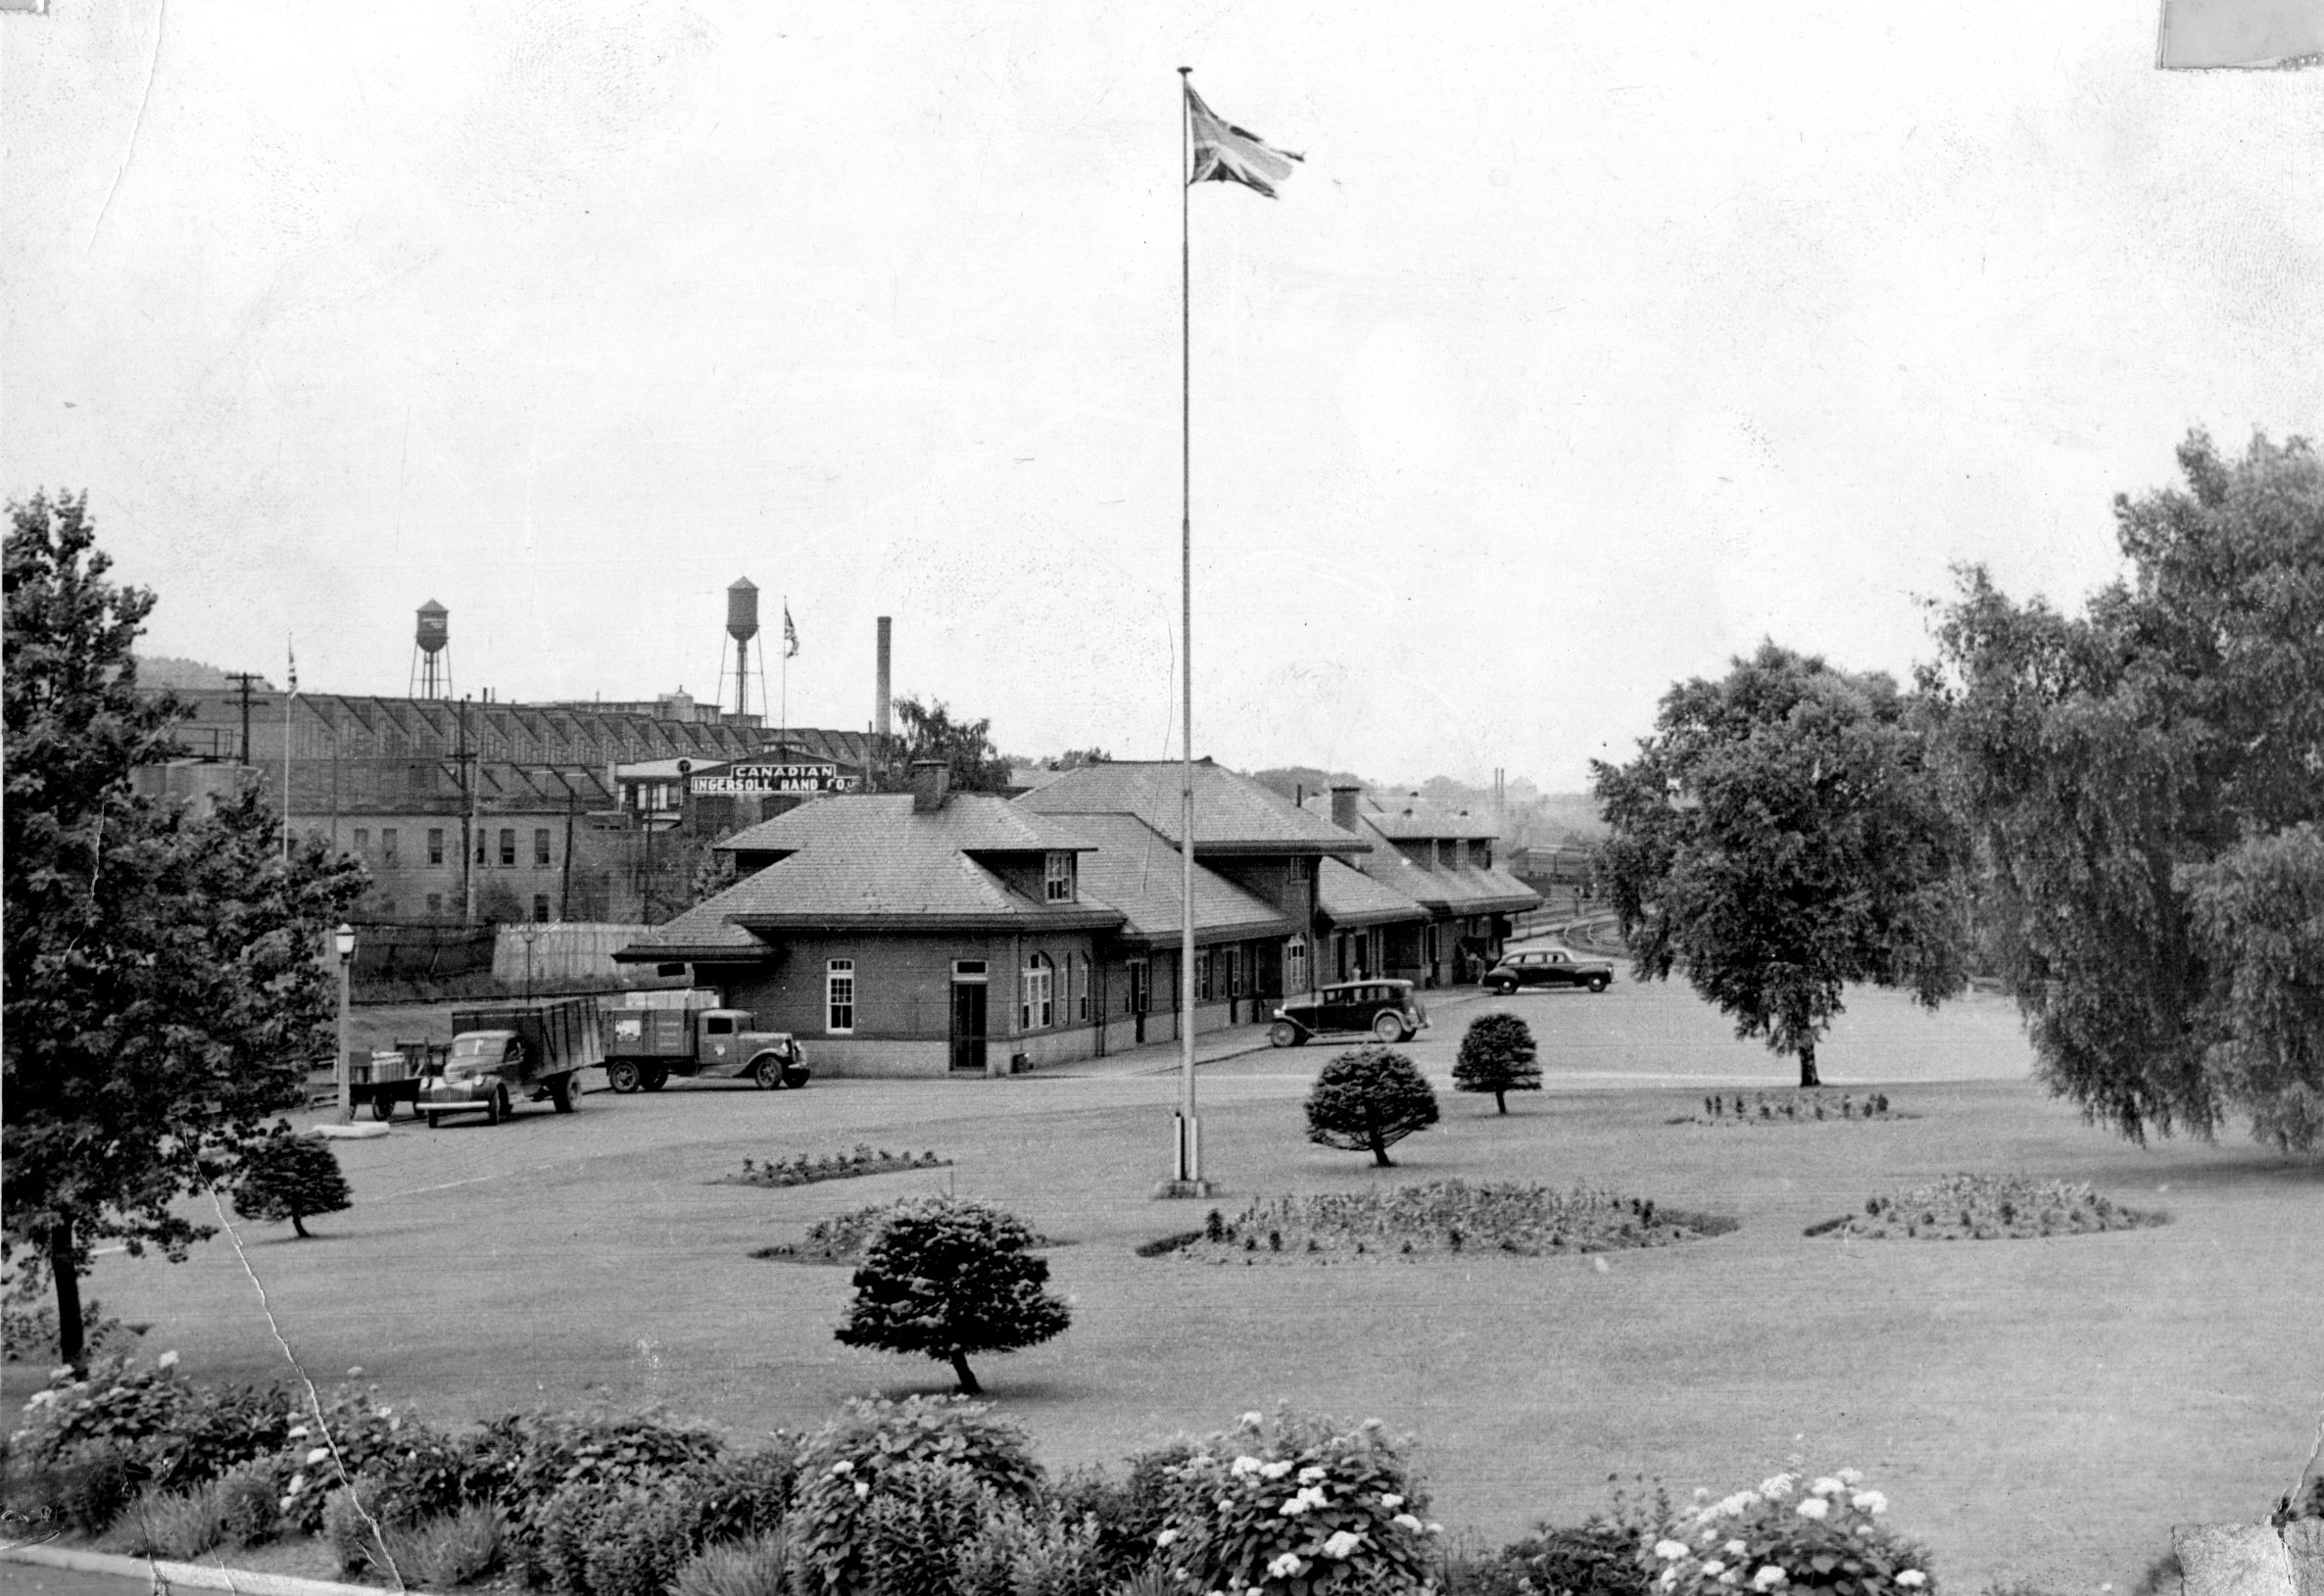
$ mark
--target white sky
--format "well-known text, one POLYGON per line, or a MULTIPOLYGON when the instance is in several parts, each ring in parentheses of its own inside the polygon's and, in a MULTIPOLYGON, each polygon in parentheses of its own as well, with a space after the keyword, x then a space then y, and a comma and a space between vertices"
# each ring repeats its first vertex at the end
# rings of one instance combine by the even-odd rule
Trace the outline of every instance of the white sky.
POLYGON ((1928 652, 1921 608, 1958 559, 1990 561, 2007 587, 2073 600, 2114 571, 2110 496, 2165 482, 2184 430, 2315 432, 2324 410, 2324 73, 2156 73, 2153 3, 1822 3, 1254 4, 280 3, 54 0, 51 17, 0 16, 6 344, 0 355, 0 490, 85 486, 121 574, 162 593, 147 648, 279 676, 288 634, 310 690, 405 692, 417 604, 450 605, 457 685, 520 699, 714 690, 726 583, 746 573, 797 617, 790 719, 860 727, 870 717, 873 616, 896 617, 896 685, 991 717, 1005 750, 1175 752, 1179 402, 1178 65, 1223 115, 1309 157, 1281 201, 1206 184, 1193 204, 1197 750, 1242 766, 1307 762, 1402 779, 1507 768, 1560 790, 1646 730, 1661 691, 1767 636, 1900 674, 1928 652))

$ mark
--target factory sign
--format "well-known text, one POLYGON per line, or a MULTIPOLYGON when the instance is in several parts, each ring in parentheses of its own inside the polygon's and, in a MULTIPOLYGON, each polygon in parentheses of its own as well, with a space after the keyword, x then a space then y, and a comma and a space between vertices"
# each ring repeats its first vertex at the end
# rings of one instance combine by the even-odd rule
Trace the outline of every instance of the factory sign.
POLYGON ((798 763, 750 763, 730 765, 718 775, 692 778, 691 789, 698 796, 838 792, 847 790, 853 784, 842 776, 836 764, 824 762, 798 763))

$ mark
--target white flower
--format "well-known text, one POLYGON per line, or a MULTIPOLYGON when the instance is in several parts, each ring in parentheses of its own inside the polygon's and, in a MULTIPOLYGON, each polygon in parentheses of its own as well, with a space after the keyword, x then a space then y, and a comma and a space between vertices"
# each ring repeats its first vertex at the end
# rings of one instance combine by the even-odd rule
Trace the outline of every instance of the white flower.
POLYGON ((1255 1428, 1264 1426, 1264 1416, 1259 1410, 1250 1410, 1241 1415, 1239 1423, 1242 1427, 1255 1428))
POLYGON ((1725 1572, 1726 1564, 1717 1559, 1713 1559, 1704 1563, 1700 1567, 1700 1572, 1706 1576, 1714 1576, 1725 1572))
POLYGON ((1740 1557, 1748 1551, 1747 1543, 1738 1539, 1729 1539, 1724 1544, 1722 1550, 1730 1556, 1740 1557))
POLYGON ((1440 1536, 1443 1532, 1443 1526, 1439 1522, 1430 1521, 1426 1525, 1426 1532, 1432 1536, 1440 1536))
POLYGON ((278 1512, 288 1514, 294 1510, 297 1500, 295 1495, 286 1494, 278 1501, 278 1512))
POLYGON ((1268 1573, 1271 1578, 1289 1578, 1297 1575, 1305 1566, 1295 1553, 1285 1552, 1273 1559, 1268 1566, 1268 1573))
POLYGON ((1684 1542, 1667 1538, 1658 1541, 1652 1550, 1656 1556, 1667 1561, 1671 1561, 1686 1557, 1691 1549, 1684 1542))
POLYGON ((870 1487, 868 1482, 863 1480, 856 1480, 853 1487, 854 1492, 859 1500, 868 1497, 870 1487))
POLYGON ((1795 1510, 1797 1516, 1815 1521, 1822 1521, 1828 1516, 1830 1508, 1829 1502, 1821 1497, 1811 1496, 1798 1504, 1795 1510))
POLYGON ((55 1393, 44 1389, 33 1393, 27 1402, 26 1407, 31 1408, 45 1407, 51 1403, 55 1393))
POLYGON ((1312 1484, 1326 1478, 1328 1472, 1323 1468, 1316 1466, 1310 1466, 1299 1470, 1299 1478, 1303 1484, 1312 1484))
POLYGON ((1788 1495, 1796 1482, 1790 1474, 1778 1474, 1762 1482, 1758 1488, 1761 1495, 1769 1499, 1779 1499, 1788 1495))
POLYGON ((364 1373, 361 1365, 350 1367, 347 1373, 347 1377, 351 1378, 359 1378, 364 1373))
POLYGON ((286 1432, 286 1439, 296 1439, 305 1438, 309 1433, 308 1427, 304 1424, 290 1427, 286 1432))
POLYGON ((1811 1487, 1813 1493, 1819 1496, 1831 1497, 1843 1494, 1847 1487, 1843 1481, 1835 1477, 1824 1476, 1816 1479, 1811 1487))
POLYGON ((1876 1490, 1857 1491, 1851 1498, 1851 1506, 1871 1515, 1877 1515, 1886 1512, 1888 1501, 1884 1494, 1876 1490))
POLYGON ((1174 1543, 1179 1538, 1180 1532, 1177 1528, 1165 1528, 1157 1533, 1155 1540, 1157 1547, 1166 1547, 1174 1543))
POLYGON ((1264 1466, 1260 1459, 1246 1455, 1236 1457, 1231 1468, 1231 1473, 1234 1476, 1238 1477, 1259 1474, 1264 1466))
POLYGON ((1397 1513, 1391 1522, 1396 1525, 1410 1532, 1420 1532, 1424 1528, 1422 1522, 1409 1513, 1397 1513))
POLYGON ((1405 1499, 1401 1494, 1391 1493, 1383 1493, 1379 1499, 1381 1509, 1393 1512, 1403 1506, 1405 1499))
POLYGON ((306 1480, 304 1474, 294 1474, 287 1487, 290 1496, 295 1497, 303 1490, 306 1480))
POLYGON ((830 1475, 845 1476, 852 1473, 853 1467, 851 1461, 843 1459, 832 1464, 829 1470, 830 1475))
POLYGON ((1861 1472, 1853 1468, 1843 1468, 1837 1472, 1837 1477, 1847 1484, 1853 1486, 1862 1482, 1864 1476, 1861 1472))
POLYGON ((1303 1515, 1309 1510, 1310 1504, 1301 1493, 1283 1501, 1279 1508, 1279 1515, 1285 1517, 1297 1517, 1303 1515))
POLYGON ((1768 1565, 1761 1568, 1754 1576, 1752 1582, 1754 1589, 1764 1592, 1776 1588, 1788 1583, 1788 1575, 1780 1566, 1768 1565))
POLYGON ((157 1359, 157 1368, 165 1371, 176 1367, 180 1360, 178 1352, 174 1350, 169 1350, 162 1353, 157 1359))
POLYGON ((50 1369, 48 1378, 52 1383, 66 1379, 76 1372, 71 1365, 63 1365, 50 1369))
POLYGON ((305 1460, 307 1467, 313 1467, 318 1466, 330 1459, 330 1453, 328 1447, 316 1447, 309 1451, 305 1460))
POLYGON ((1286 1460, 1278 1460, 1265 1464, 1260 1471, 1261 1475, 1270 1480, 1283 1478, 1291 1472, 1292 1464, 1286 1460))
POLYGON ((1335 1532, 1326 1540, 1321 1549, 1324 1555, 1335 1560, 1343 1560, 1350 1556, 1362 1542, 1362 1536, 1357 1532, 1343 1529, 1335 1532))
POLYGON ((1912 1569, 1899 1572, 1894 1577, 1897 1584, 1907 1587, 1917 1587, 1926 1583, 1926 1574, 1921 1571, 1912 1569))

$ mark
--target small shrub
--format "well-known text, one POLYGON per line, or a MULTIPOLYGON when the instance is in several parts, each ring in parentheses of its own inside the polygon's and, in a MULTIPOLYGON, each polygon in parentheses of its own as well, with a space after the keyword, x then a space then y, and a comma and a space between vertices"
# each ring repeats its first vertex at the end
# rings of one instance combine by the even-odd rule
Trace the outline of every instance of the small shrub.
POLYGON ((1050 1339, 1068 1328, 1071 1316, 1065 1302, 1045 1290, 1049 1264, 1034 1250, 1041 1239, 1017 1218, 979 1202, 945 1197, 908 1200, 896 1205, 854 1275, 847 1320, 835 1333, 843 1344, 929 1357, 951 1365, 963 1394, 978 1394, 980 1386, 967 1359, 970 1353, 1012 1351, 1050 1339))
POLYGON ((543 1516, 563 1485, 586 1486, 578 1501, 627 1485, 650 1486, 675 1476, 696 1476, 709 1474, 724 1450, 719 1435, 699 1427, 667 1424, 649 1416, 610 1417, 597 1414, 533 1413, 505 1415, 489 1421, 455 1460, 460 1496, 497 1505, 504 1517, 510 1557, 530 1579, 543 1575, 541 1532, 543 1516))
POLYGON ((602 1503, 592 1523, 583 1560, 583 1579, 576 1584, 559 1580, 558 1588, 572 1596, 659 1596, 696 1550, 699 1512, 685 1483, 674 1481, 657 1487, 626 1486, 610 1494, 602 1503))
POLYGON ((671 1585, 671 1596, 787 1596, 789 1560, 787 1539, 779 1528, 742 1541, 708 1545, 680 1569, 671 1585))
POLYGON ((407 1584, 430 1591, 467 1583, 493 1572, 502 1562, 505 1526, 497 1508, 477 1503, 456 1513, 438 1515, 410 1527, 388 1530, 388 1545, 396 1569, 407 1584))
POLYGON ((1375 1421, 1347 1429, 1327 1419, 1297 1416, 1285 1409, 1271 1422, 1249 1413, 1237 1428, 1197 1443, 1192 1457, 1173 1471, 1175 1487, 1169 1521, 1156 1537, 1158 1555, 1179 1582, 1195 1590, 1302 1587, 1313 1596, 1417 1586, 1425 1575, 1434 1526, 1423 1523, 1427 1502, 1396 1442, 1375 1421))
POLYGON ((290 1221, 298 1237, 309 1237, 304 1219, 348 1209, 353 1199, 331 1143, 316 1137, 294 1134, 284 1124, 272 1135, 248 1146, 230 1196, 238 1215, 259 1222, 290 1221))
POLYGON ((862 1553, 862 1529, 868 1506, 887 1489, 891 1473, 905 1465, 957 1466, 1002 1500, 1031 1502, 1042 1478, 1021 1428, 991 1417, 989 1407, 960 1398, 911 1398, 897 1404, 879 1399, 858 1399, 808 1438, 799 1453, 795 1498, 786 1527, 797 1562, 800 1596, 836 1596, 860 1590, 866 1575, 862 1553))
POLYGON ((1804 1485, 1799 1474, 1777 1474, 1756 1487, 1712 1503, 1702 1491, 1694 1507, 1668 1515, 1647 1551, 1656 1590, 1686 1596, 1725 1596, 1734 1589, 1843 1590, 1866 1596, 1922 1596, 1934 1585, 1925 1549, 1894 1534, 1879 1521, 1888 1504, 1882 1493, 1866 1487, 1855 1470, 1842 1470, 1804 1485))
POLYGON ((1495 1013, 1480 1016, 1470 1024, 1460 1045, 1453 1074, 1456 1090, 1493 1094, 1499 1114, 1507 1114, 1506 1095, 1509 1091, 1541 1090, 1541 1076, 1534 1040, 1526 1023, 1515 1014, 1495 1013))
POLYGON ((1440 1119, 1434 1093, 1409 1056, 1393 1049, 1366 1047, 1347 1051, 1323 1066, 1305 1105, 1309 1141, 1348 1151, 1371 1150, 1379 1167, 1391 1167, 1388 1147, 1440 1119))
POLYGON ((188 1562, 212 1550, 225 1538, 225 1524, 220 1488, 214 1480, 178 1492, 148 1486, 130 1505, 121 1522, 121 1546, 128 1555, 188 1562))
POLYGON ((1053 1501, 1037 1511, 1005 1503, 986 1515, 959 1555, 955 1588, 960 1596, 1094 1596, 1110 1587, 1100 1526, 1094 1518, 1076 1515, 1053 1501))
POLYGON ((887 1472, 877 1492, 867 1499, 860 1523, 860 1553, 869 1589, 881 1596, 965 1596, 971 1584, 964 1562, 978 1541, 981 1527, 1002 1515, 1003 1500, 964 1466, 908 1462, 887 1472))
POLYGON ((796 1484, 799 1439, 779 1431, 768 1444, 753 1451, 725 1454, 696 1475, 694 1488, 701 1515, 700 1534, 704 1543, 751 1541, 777 1530, 788 1514, 796 1484))
POLYGON ((246 1545, 266 1541, 275 1534, 279 1522, 276 1482, 268 1469, 253 1466, 232 1471, 218 1479, 220 1518, 225 1539, 246 1545))

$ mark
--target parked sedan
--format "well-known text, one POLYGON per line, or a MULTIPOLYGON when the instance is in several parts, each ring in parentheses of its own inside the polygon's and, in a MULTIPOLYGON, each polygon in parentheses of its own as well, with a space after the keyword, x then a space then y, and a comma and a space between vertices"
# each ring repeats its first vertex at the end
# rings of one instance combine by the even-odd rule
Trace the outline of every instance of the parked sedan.
POLYGON ((1482 977, 1482 985, 1505 996, 1524 987, 1584 987, 1593 993, 1603 991, 1615 978, 1612 961, 1596 958, 1582 958, 1562 947, 1510 952, 1482 977))
POLYGON ((1408 1040, 1428 1024, 1426 1012, 1413 996, 1413 982, 1398 980, 1365 980, 1327 986, 1310 994, 1288 999, 1275 1010, 1269 1040, 1278 1048, 1302 1044, 1313 1036, 1334 1033, 1368 1033, 1385 1044, 1408 1040))

